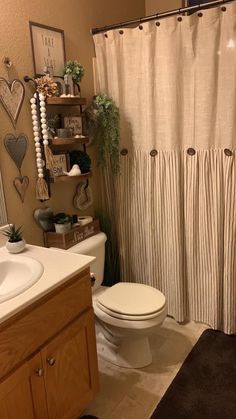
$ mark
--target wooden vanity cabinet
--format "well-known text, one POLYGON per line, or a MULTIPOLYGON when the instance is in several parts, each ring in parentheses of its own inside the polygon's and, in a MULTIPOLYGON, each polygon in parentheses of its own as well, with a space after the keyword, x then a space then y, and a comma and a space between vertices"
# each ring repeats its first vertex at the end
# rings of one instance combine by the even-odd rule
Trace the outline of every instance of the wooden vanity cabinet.
POLYGON ((89 270, 86 270, 38 302, 29 309, 7 322, 4 328, 1 324, 0 332, 0 419, 76 419, 94 397, 98 390, 98 372, 95 333, 95 323, 92 305, 90 279, 89 270), (34 338, 41 330, 41 338, 36 341, 36 348, 30 336, 30 331, 34 338), (8 362, 11 358, 11 352, 19 358, 14 363, 14 367, 8 362), (22 329, 22 324, 29 324, 29 318, 32 322, 31 329, 22 329), (51 333, 52 318, 49 312, 53 313, 55 333, 51 333), (17 333, 17 329, 20 336, 14 338, 16 344, 14 346, 12 332, 17 333), (23 350, 24 342, 29 344, 29 350, 23 350), (5 365, 1 367, 1 359, 4 359, 4 353, 6 358, 5 365), (82 298, 84 304, 74 304, 82 298), (49 329, 52 336, 48 337, 47 328, 49 329), (56 305, 60 300, 61 306, 56 305), (46 321, 48 315, 49 322, 46 321))
POLYGON ((36 369, 41 362, 41 358, 40 354, 38 354, 28 362, 26 362, 7 378, 0 383, 0 418, 3 419, 47 419, 48 417, 45 394, 45 390, 43 381, 38 379, 36 375, 36 369))

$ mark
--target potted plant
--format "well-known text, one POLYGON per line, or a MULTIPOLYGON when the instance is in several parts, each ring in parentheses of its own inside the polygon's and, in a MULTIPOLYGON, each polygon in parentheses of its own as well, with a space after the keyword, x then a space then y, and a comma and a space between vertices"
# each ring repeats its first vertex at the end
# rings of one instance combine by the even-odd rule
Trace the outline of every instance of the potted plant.
POLYGON ((80 85, 79 85, 83 77, 85 72, 84 68, 81 63, 80 63, 76 60, 70 60, 66 62, 64 68, 64 75, 71 75, 74 83, 78 88, 78 91, 80 95, 80 85))
POLYGON ((3 230, 2 234, 8 238, 6 245, 7 250, 11 253, 18 253, 24 250, 26 244, 25 241, 22 236, 22 229, 21 231, 22 226, 21 225, 18 229, 14 224, 11 224, 7 229, 3 230))
POLYGON ((59 213, 53 216, 53 221, 55 228, 56 232, 62 234, 60 233, 65 233, 69 231, 71 228, 71 223, 72 219, 71 216, 65 213, 59 213))
POLYGON ((120 165, 119 154, 120 156, 119 143, 120 134, 119 127, 119 110, 114 101, 105 94, 101 94, 94 97, 92 104, 85 110, 85 115, 87 126, 88 134, 92 141, 98 148, 98 160, 101 167, 106 167, 109 159, 111 164, 111 168, 114 175, 120 174, 120 165))

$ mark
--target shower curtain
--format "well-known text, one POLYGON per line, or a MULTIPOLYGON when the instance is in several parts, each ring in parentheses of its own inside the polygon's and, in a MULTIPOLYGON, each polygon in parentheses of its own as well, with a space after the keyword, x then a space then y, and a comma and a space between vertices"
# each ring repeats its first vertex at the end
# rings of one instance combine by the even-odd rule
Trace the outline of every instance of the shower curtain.
POLYGON ((121 174, 116 178, 112 177, 108 167, 104 175, 110 212, 116 227, 122 280, 147 284, 158 288, 165 294, 168 304, 168 313, 178 321, 193 320, 206 323, 212 327, 228 333, 236 333, 236 171, 235 167, 236 121, 236 4, 232 3, 226 7, 207 10, 191 16, 179 16, 146 23, 138 27, 112 31, 94 36, 99 91, 112 97, 119 107, 121 123, 121 174))

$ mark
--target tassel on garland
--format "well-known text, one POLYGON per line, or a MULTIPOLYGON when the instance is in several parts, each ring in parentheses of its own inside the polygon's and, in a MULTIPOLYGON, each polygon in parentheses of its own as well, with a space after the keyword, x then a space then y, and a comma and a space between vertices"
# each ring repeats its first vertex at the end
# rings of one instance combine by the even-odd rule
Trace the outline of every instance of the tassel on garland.
POLYGON ((36 199, 41 200, 47 200, 49 199, 48 186, 44 178, 40 177, 37 179, 36 186, 36 199))
POLYGON ((54 170, 52 169, 54 168, 56 164, 55 163, 54 156, 52 152, 52 151, 48 145, 49 144, 44 144, 44 151, 46 162, 46 168, 50 170, 54 170))

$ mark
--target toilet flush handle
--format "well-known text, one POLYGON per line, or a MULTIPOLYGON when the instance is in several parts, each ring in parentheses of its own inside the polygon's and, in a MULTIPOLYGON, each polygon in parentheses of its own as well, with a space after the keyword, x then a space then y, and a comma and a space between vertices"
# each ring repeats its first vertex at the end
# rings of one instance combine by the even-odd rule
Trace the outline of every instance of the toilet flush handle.
POLYGON ((90 273, 91 286, 93 287, 96 280, 95 274, 94 273, 90 273))

